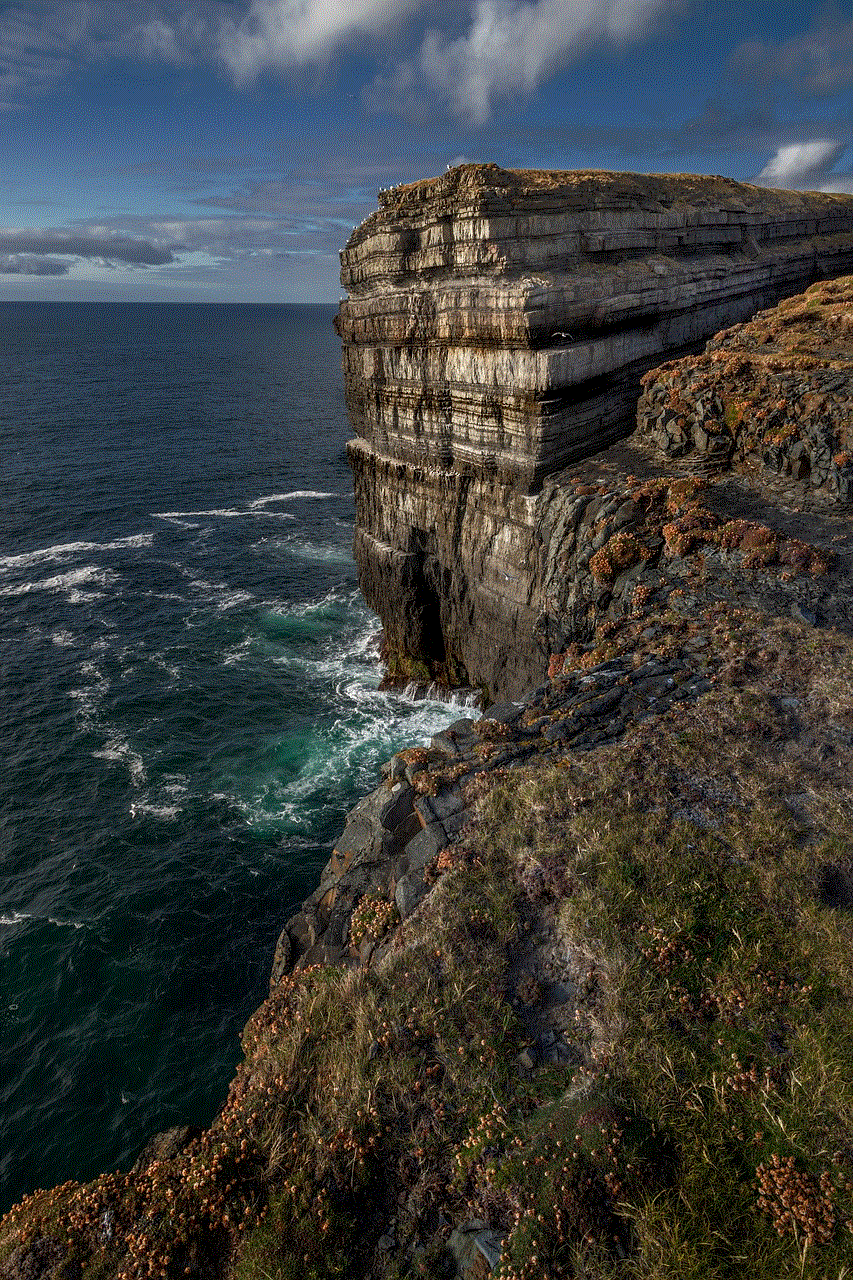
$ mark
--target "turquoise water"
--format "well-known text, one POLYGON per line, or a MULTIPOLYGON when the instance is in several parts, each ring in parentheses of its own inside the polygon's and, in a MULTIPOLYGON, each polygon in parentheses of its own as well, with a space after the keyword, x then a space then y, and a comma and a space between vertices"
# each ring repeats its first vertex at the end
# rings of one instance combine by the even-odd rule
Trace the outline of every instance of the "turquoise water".
POLYGON ((360 601, 350 553, 353 517, 339 353, 330 307, 0 304, 0 452, 4 474, 0 506, 0 884, 2 1207, 34 1188, 128 1164, 152 1132, 178 1122, 207 1122, 222 1101, 239 1055, 238 1032, 265 992, 272 949, 284 918, 312 888, 347 809, 378 780, 381 764, 398 745, 420 742, 460 713, 459 708, 379 693, 375 619, 360 601))

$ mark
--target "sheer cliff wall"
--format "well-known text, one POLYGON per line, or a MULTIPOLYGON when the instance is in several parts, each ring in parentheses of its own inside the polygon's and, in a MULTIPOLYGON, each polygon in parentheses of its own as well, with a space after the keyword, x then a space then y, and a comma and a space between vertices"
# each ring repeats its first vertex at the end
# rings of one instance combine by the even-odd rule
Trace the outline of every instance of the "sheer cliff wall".
MULTIPOLYGON (((539 678, 547 664, 549 613, 555 571, 553 533, 571 523, 571 493, 560 480, 565 467, 603 450, 632 431, 641 375, 663 361, 696 349, 710 336, 820 279, 853 271, 853 198, 835 195, 773 191, 711 177, 508 171, 466 164, 438 178, 380 193, 380 209, 354 231, 341 255, 344 299, 336 322, 342 340, 347 406, 356 437, 348 446, 356 493, 355 551, 363 594, 384 622, 389 671, 400 678, 435 676, 505 695, 539 678)), ((563 637, 585 623, 562 619, 563 637)))

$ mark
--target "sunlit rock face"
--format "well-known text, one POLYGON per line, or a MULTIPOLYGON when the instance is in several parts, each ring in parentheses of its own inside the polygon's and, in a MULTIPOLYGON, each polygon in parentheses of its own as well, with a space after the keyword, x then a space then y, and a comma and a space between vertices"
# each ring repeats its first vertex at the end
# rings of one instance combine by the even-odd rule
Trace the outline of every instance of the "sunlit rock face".
POLYGON ((641 375, 663 361, 698 348, 706 338, 818 280, 853 270, 853 198, 836 195, 772 191, 717 178, 578 172, 503 171, 494 166, 465 165, 437 178, 380 193, 380 209, 355 230, 341 255, 344 298, 336 324, 342 339, 347 405, 356 438, 350 445, 358 514, 355 549, 364 596, 382 618, 391 674, 434 675, 503 694, 540 677, 548 658, 540 642, 546 581, 553 573, 545 538, 562 471, 632 432, 641 375))

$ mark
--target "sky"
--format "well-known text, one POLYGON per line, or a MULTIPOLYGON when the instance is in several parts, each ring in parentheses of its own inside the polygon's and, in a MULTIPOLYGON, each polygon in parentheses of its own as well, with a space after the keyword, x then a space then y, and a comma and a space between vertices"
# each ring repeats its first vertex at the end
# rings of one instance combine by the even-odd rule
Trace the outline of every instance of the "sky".
POLYGON ((338 253, 353 228, 376 207, 376 190, 442 173, 457 162, 493 162, 504 167, 718 174, 775 187, 853 192, 853 19, 850 4, 755 0, 347 0, 194 0, 188 3, 36 1, 0 5, 0 299, 214 302, 334 302, 340 298, 338 253))

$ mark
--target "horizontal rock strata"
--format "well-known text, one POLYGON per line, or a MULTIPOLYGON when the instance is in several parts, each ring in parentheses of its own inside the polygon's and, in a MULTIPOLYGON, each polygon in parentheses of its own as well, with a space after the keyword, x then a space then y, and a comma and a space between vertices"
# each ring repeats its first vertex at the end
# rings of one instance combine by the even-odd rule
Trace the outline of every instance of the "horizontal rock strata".
POLYGON ((633 440, 616 446, 549 482, 536 497, 522 496, 508 486, 481 486, 476 514, 466 517, 458 490, 428 488, 433 473, 423 468, 424 483, 412 493, 395 487, 392 467, 364 501, 376 504, 376 522, 390 533, 398 506, 426 521, 431 497, 444 505, 444 521, 433 528, 423 556, 403 556, 385 543, 378 554, 363 546, 369 535, 356 532, 356 550, 368 572, 377 574, 377 592, 389 586, 379 575, 401 570, 399 602, 385 618, 387 655, 404 677, 419 675, 418 664, 399 658, 407 626, 427 659, 434 657, 459 678, 471 672, 494 696, 507 697, 540 681, 553 657, 574 645, 591 646, 607 642, 607 634, 631 622, 639 605, 650 599, 661 604, 673 589, 683 591, 692 608, 725 601, 785 614, 802 610, 820 624, 849 629, 853 623, 853 534, 848 507, 800 479, 765 470, 726 471, 709 477, 680 475, 633 440))
MULTIPOLYGON (((492 166, 464 166, 440 178, 381 194, 382 208, 355 231, 342 255, 342 284, 350 292, 339 313, 349 415, 358 437, 348 445, 356 496, 355 552, 362 592, 384 623, 386 660, 392 680, 438 680, 482 688, 488 697, 503 697, 539 680, 555 647, 589 639, 601 612, 582 585, 561 586, 584 554, 587 521, 605 517, 575 501, 566 467, 607 449, 633 427, 641 377, 664 357, 681 356, 724 325, 739 322, 822 276, 834 276, 853 266, 853 201, 850 197, 769 191, 713 178, 503 172, 492 166)), ((813 483, 832 484, 836 499, 848 493, 839 432, 811 448, 813 483)), ((821 375, 790 393, 812 402, 827 378, 821 375)), ((672 448, 643 432, 639 451, 672 448)), ((830 371, 845 396, 850 367, 830 371)), ((662 413, 658 434, 687 411, 662 413)), ((800 462, 788 473, 803 479, 807 464, 800 462)), ((688 438, 685 424, 672 439, 688 438)))
POLYGON ((464 165, 433 179, 381 193, 381 208, 354 231, 342 254, 341 282, 350 296, 342 302, 337 325, 343 341, 347 402, 353 427, 374 451, 394 458, 491 475, 528 487, 575 459, 601 449, 630 430, 640 372, 819 279, 853 269, 853 203, 848 196, 770 191, 717 178, 578 172, 504 171, 493 165, 464 165))

